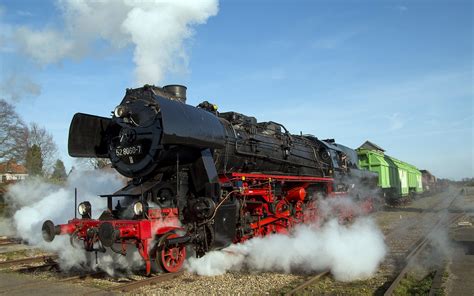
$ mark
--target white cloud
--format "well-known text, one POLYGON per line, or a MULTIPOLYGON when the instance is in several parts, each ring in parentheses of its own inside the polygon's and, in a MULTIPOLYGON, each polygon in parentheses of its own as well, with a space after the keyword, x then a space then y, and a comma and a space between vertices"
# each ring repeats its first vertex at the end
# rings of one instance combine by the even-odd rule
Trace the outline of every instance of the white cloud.
POLYGON ((194 26, 205 23, 209 17, 216 15, 218 11, 218 0, 201 0, 197 1, 181 0, 156 0, 152 1, 112 0, 97 1, 89 0, 80 1, 70 0, 57 0, 64 19, 64 29, 58 29, 49 27, 38 30, 23 26, 15 29, 15 41, 20 50, 41 65, 56 63, 68 58, 79 59, 91 54, 94 42, 101 40, 106 41, 112 48, 119 49, 129 45, 134 46, 134 56, 136 80, 138 84, 148 83, 153 84, 162 80, 167 72, 186 71, 188 60, 188 56, 183 44, 185 40, 191 38, 194 33, 194 26))
POLYGON ((6 10, 3 6, 0 5, 0 52, 10 52, 14 51, 13 47, 9 43, 9 41, 12 35, 12 26, 8 24, 3 22, 2 19, 6 10))
POLYGON ((15 29, 15 41, 22 51, 40 64, 44 65, 57 62, 67 57, 80 57, 79 48, 75 46, 75 41, 69 40, 58 31, 51 29, 37 30, 33 30, 27 27, 20 27, 15 29))

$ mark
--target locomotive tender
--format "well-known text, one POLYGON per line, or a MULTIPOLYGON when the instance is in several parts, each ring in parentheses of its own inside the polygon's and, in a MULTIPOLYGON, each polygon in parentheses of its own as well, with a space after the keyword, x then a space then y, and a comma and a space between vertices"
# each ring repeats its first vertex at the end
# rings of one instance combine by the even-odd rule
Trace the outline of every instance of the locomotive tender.
MULTIPOLYGON (((52 241, 56 235, 65 234, 82 241, 87 252, 104 252, 108 248, 120 254, 126 254, 128 248, 135 246, 145 261, 147 275, 159 266, 166 272, 175 272, 181 269, 186 257, 186 246, 191 246, 197 256, 202 256, 210 250, 217 249, 255 237, 276 233, 286 233, 296 224, 313 222, 321 218, 318 212, 318 199, 337 197, 351 190, 358 195, 354 179, 369 183, 374 180, 372 173, 358 169, 357 152, 331 140, 322 141, 311 135, 291 135, 282 124, 274 122, 257 122, 256 118, 233 112, 218 113, 215 105, 205 101, 195 107, 186 104, 186 87, 178 85, 159 87, 146 85, 141 88, 127 90, 125 96, 110 118, 78 113, 74 115, 70 126, 68 148, 70 156, 77 157, 109 158, 114 169, 131 180, 125 187, 114 193, 101 196, 107 199, 108 208, 97 218, 91 217, 91 204, 85 201, 78 206, 78 212, 83 217, 71 219, 67 224, 55 225, 49 220, 43 223, 43 236, 46 241, 52 241)), ((370 202, 359 195, 366 210, 371 210, 370 202)))

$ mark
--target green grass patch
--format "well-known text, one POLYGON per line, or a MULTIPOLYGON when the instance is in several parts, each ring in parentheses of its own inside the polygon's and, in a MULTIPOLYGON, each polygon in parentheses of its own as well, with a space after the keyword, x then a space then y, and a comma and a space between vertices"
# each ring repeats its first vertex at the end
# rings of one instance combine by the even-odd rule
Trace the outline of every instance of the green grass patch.
POLYGON ((434 271, 421 278, 418 276, 413 274, 409 274, 403 279, 401 281, 397 288, 395 289, 394 294, 399 296, 408 295, 416 295, 414 296, 423 295, 428 295, 430 291, 434 277, 437 272, 434 271))

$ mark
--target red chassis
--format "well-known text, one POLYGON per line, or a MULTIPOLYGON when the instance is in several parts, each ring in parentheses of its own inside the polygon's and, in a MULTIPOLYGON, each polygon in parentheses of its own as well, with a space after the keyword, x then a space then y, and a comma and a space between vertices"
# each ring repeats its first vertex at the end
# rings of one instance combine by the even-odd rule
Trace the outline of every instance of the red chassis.
MULTIPOLYGON (((238 230, 233 242, 238 243, 257 236, 264 236, 273 233, 281 233, 286 234, 293 226, 303 223, 313 223, 321 219, 318 209, 316 194, 330 198, 335 198, 348 195, 343 192, 333 192, 333 179, 316 177, 234 173, 229 175, 220 175, 221 187, 230 189, 235 198, 239 199, 241 205, 239 217, 248 217, 238 230)), ((185 231, 180 222, 177 208, 148 208, 145 218, 129 220, 72 219, 66 224, 54 226, 51 221, 44 222, 43 233, 47 232, 51 241, 56 234, 69 234, 72 239, 82 240, 86 251, 105 251, 104 246, 109 247, 115 252, 125 254, 129 246, 135 246, 144 260, 147 274, 151 274, 151 260, 155 260, 165 272, 176 272, 180 270, 186 258, 186 251, 185 244, 190 241, 180 240, 185 231), (175 240, 172 244, 168 244, 171 238, 175 240), (98 244, 101 249, 94 249, 98 244)), ((354 214, 351 209, 341 208, 339 212, 343 219, 350 218, 354 214)), ((372 204, 371 199, 365 199, 360 206, 366 212, 372 211, 372 204)))
POLYGON ((127 250, 128 246, 135 246, 144 260, 147 274, 151 274, 151 259, 155 259, 166 272, 176 272, 180 270, 186 257, 186 251, 185 246, 180 246, 172 248, 165 247, 164 240, 177 237, 179 232, 183 232, 177 213, 178 213, 178 208, 149 208, 146 217, 148 219, 130 220, 113 220, 83 219, 75 219, 69 220, 67 224, 57 225, 55 230, 56 234, 70 234, 71 240, 76 239, 83 241, 85 249, 89 251, 99 251, 93 247, 99 242, 99 236, 102 244, 104 243, 114 251, 125 255, 127 250), (101 229, 112 228, 110 232, 111 236, 101 235, 101 229), (120 248, 117 250, 113 244, 120 243, 120 248), (104 242, 109 240, 109 244, 104 242))

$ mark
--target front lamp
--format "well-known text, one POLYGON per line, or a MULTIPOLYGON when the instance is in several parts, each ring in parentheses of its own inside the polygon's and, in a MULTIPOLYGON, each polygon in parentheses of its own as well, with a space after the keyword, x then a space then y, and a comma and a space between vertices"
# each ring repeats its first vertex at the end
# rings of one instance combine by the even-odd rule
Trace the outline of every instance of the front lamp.
POLYGON ((121 105, 118 105, 114 110, 114 115, 119 118, 122 118, 128 115, 128 111, 126 107, 121 105))
POLYGON ((80 203, 78 207, 78 211, 82 218, 91 218, 91 206, 90 202, 86 201, 81 203, 80 203))
POLYGON ((133 211, 136 216, 141 216, 145 211, 146 213, 148 209, 148 205, 145 203, 147 202, 137 201, 133 204, 133 211))

